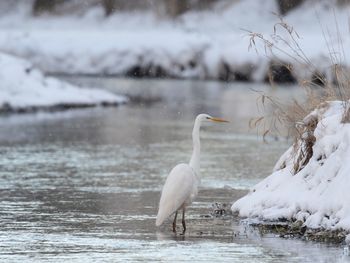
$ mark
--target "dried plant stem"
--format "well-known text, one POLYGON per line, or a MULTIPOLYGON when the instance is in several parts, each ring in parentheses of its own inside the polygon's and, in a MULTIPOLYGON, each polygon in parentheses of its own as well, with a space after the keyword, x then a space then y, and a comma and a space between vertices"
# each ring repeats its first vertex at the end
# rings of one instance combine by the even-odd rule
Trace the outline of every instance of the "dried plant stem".
MULTIPOLYGON (((249 41, 249 49, 254 49, 258 54, 257 42, 263 42, 265 55, 274 59, 277 57, 276 52, 282 54, 288 58, 298 67, 303 67, 315 77, 310 81, 301 79, 297 80, 305 92, 305 102, 299 102, 294 100, 288 105, 280 102, 275 98, 260 92, 260 96, 257 103, 261 105, 265 110, 268 106, 273 111, 267 114, 266 109, 263 115, 253 119, 250 123, 250 127, 261 128, 264 141, 267 134, 278 135, 281 126, 288 128, 288 134, 293 136, 295 140, 294 147, 294 173, 298 172, 306 165, 313 154, 313 146, 315 142, 314 131, 316 127, 318 120, 314 118, 305 122, 305 117, 313 110, 317 108, 325 108, 327 105, 326 101, 339 100, 343 102, 343 117, 342 121, 345 123, 350 123, 350 109, 349 105, 350 91, 350 80, 347 72, 342 62, 345 57, 344 47, 341 38, 338 24, 336 21, 336 26, 338 38, 338 47, 341 51, 337 52, 336 48, 329 43, 326 36, 330 36, 330 32, 323 30, 323 35, 327 47, 334 79, 327 79, 317 68, 302 49, 299 43, 300 38, 298 33, 279 16, 280 21, 273 27, 273 33, 269 39, 259 33, 248 31, 249 41), (278 31, 282 28, 282 32, 278 31)), ((290 63, 284 66, 292 72, 293 67, 290 63)), ((335 21, 336 17, 334 13, 335 21)))

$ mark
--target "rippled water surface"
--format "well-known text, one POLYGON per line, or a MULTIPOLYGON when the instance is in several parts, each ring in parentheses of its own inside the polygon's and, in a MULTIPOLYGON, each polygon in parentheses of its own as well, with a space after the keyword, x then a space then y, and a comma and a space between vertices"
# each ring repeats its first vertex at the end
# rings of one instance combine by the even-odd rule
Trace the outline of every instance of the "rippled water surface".
POLYGON ((188 81, 74 78, 69 81, 104 88, 129 95, 139 102, 115 108, 99 108, 50 113, 42 113, 0 117, 0 262, 7 262, 109 262, 157 262, 199 261, 214 262, 324 262, 346 261, 340 247, 261 235, 232 216, 220 217, 211 216, 214 202, 229 204, 246 193, 251 186, 269 174, 277 158, 288 146, 288 142, 281 140, 272 140, 266 145, 248 127, 249 118, 257 115, 256 104, 257 94, 251 89, 260 89, 286 99, 290 98, 290 90, 298 97, 298 91, 292 88, 270 89, 259 85, 245 84, 228 84, 213 82, 188 81), (231 120, 230 124, 205 126, 202 131, 202 181, 198 198, 187 211, 188 229, 185 236, 172 234, 169 220, 160 230, 155 228, 155 218, 161 188, 169 171, 176 163, 188 161, 191 153, 191 131, 195 115, 202 112, 231 120))

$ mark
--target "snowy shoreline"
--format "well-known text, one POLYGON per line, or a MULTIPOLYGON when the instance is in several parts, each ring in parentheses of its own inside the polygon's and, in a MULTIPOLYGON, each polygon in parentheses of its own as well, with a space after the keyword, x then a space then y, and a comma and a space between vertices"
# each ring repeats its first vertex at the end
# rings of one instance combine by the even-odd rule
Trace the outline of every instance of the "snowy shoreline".
POLYGON ((306 128, 301 138, 282 155, 276 164, 272 174, 253 187, 248 194, 235 202, 232 206, 233 212, 237 212, 239 216, 257 220, 263 223, 273 222, 296 222, 301 227, 305 227, 319 233, 324 232, 328 234, 339 233, 338 237, 343 241, 350 232, 350 213, 349 194, 350 182, 349 178, 350 172, 349 160, 350 154, 350 124, 344 120, 344 112, 349 106, 340 101, 332 101, 316 109, 305 118, 303 122, 306 128))
POLYGON ((127 98, 123 96, 117 95, 100 89, 86 88, 81 88, 52 77, 45 76, 41 71, 36 68, 28 61, 1 53, 0 54, 0 78, 1 82, 0 97, 0 114, 5 113, 16 113, 31 112, 40 110, 51 111, 85 107, 102 106, 114 106, 128 102, 127 98))

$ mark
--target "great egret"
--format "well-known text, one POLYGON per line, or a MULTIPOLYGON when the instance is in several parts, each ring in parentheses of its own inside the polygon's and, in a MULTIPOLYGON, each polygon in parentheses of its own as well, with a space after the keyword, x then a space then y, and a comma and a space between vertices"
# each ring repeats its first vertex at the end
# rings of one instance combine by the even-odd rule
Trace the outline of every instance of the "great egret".
POLYGON ((185 209, 193 200, 197 196, 198 190, 197 190, 200 178, 200 139, 199 135, 201 124, 206 121, 219 122, 229 122, 222 119, 212 117, 207 114, 199 114, 195 120, 192 133, 193 147, 193 152, 189 164, 182 163, 177 165, 172 169, 167 178, 163 188, 159 204, 159 208, 156 221, 156 226, 160 226, 168 217, 175 213, 173 224, 173 232, 176 232, 176 222, 178 211, 182 208, 182 216, 183 234, 186 230, 185 217, 185 209))

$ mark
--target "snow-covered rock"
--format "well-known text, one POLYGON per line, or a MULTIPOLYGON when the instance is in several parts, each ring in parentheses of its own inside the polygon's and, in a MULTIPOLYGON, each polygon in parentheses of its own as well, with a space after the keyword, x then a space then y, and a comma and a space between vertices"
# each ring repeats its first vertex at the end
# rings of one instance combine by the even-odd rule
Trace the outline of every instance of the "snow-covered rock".
POLYGON ((350 124, 342 122, 344 111, 349 102, 333 101, 319 107, 304 119, 304 123, 309 126, 312 120, 317 125, 309 129, 309 134, 304 133, 300 140, 283 154, 277 163, 272 174, 252 188, 248 194, 234 203, 232 207, 233 212, 238 212, 240 216, 270 221, 285 219, 290 220, 301 220, 308 228, 343 229, 350 231, 350 124), (300 150, 304 151, 305 158, 306 144, 305 136, 311 138, 312 150, 306 161, 300 158, 300 150))
MULTIPOLYGON (((263 45, 257 44, 258 55, 254 49, 248 52, 249 40, 248 33, 242 29, 261 33, 270 40, 274 25, 280 21, 274 13, 279 13, 275 0, 258 1, 254 0, 218 2, 218 5, 209 11, 187 13, 175 20, 162 19, 146 12, 117 13, 107 18, 101 17, 102 10, 91 10, 86 15, 52 16, 32 17, 19 12, 4 14, 0 17, 0 49, 28 59, 45 72, 76 74, 97 74, 163 76, 186 78, 208 78, 228 80, 243 79, 254 81, 264 81, 267 77, 271 59, 293 65, 295 77, 311 79, 313 72, 308 72, 285 53, 277 52, 273 55, 266 56, 263 45)), ((349 50, 350 38, 348 32, 348 18, 349 8, 337 8, 333 1, 306 1, 306 3, 288 14, 284 19, 299 32, 300 39, 296 37, 300 46, 316 67, 314 70, 327 76, 331 75, 331 56, 338 56, 336 63, 350 65, 350 61, 341 55, 341 50, 349 50), (335 22, 339 24, 338 30, 335 22)), ((279 45, 293 56, 298 57, 280 40, 279 45)))
POLYGON ((126 98, 103 90, 97 89, 80 88, 52 77, 45 77, 41 71, 37 69, 28 61, 1 53, 0 54, 0 111, 16 111, 45 108, 60 107, 72 107, 102 105, 115 105, 126 102, 126 98))

